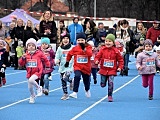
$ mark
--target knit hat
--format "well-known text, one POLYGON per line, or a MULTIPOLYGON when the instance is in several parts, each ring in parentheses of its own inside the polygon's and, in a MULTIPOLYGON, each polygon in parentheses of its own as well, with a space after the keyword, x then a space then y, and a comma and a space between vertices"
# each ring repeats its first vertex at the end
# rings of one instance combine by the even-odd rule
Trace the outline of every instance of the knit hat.
POLYGON ((81 38, 86 40, 86 36, 84 32, 80 32, 82 33, 77 33, 76 36, 76 40, 81 38))
POLYGON ((31 39, 28 39, 26 43, 26 47, 27 47, 29 43, 33 43, 37 48, 37 43, 35 39, 33 38, 29 38, 31 39))
POLYGON ((64 31, 61 35, 61 42, 63 38, 68 37, 70 41, 70 34, 69 34, 65 32, 64 31))
POLYGON ((6 46, 6 42, 4 40, 0 39, 0 42, 3 43, 4 46, 6 46))
POLYGON ((41 45, 41 40, 40 38, 37 42, 37 47, 40 47, 41 45))
POLYGON ((94 43, 91 39, 90 41, 86 42, 93 47, 94 47, 94 43))
POLYGON ((141 36, 140 41, 144 41, 144 38, 142 37, 141 36))
POLYGON ((153 43, 152 40, 148 39, 146 39, 143 44, 145 45, 143 46, 148 45, 152 45, 153 47, 153 43))
POLYGON ((106 31, 103 31, 99 32, 99 37, 106 37, 107 33, 106 31))
POLYGON ((18 41, 18 46, 19 46, 23 45, 23 41, 18 41))
POLYGON ((107 39, 108 39, 114 42, 115 40, 115 36, 112 34, 108 34, 106 38, 107 39))
POLYGON ((46 43, 46 44, 50 44, 50 39, 47 37, 42 37, 41 40, 41 44, 46 43))

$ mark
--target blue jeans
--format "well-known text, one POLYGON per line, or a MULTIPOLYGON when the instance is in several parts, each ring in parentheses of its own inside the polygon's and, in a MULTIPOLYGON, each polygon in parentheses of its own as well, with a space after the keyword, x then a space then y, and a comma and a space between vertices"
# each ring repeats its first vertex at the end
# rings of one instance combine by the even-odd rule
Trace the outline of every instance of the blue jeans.
POLYGON ((44 87, 45 89, 49 89, 49 78, 48 80, 49 74, 45 74, 44 77, 43 81, 44 83, 44 87))
POLYGON ((124 60, 125 58, 124 63, 125 63, 124 67, 127 68, 128 68, 129 58, 129 53, 125 54, 124 60))

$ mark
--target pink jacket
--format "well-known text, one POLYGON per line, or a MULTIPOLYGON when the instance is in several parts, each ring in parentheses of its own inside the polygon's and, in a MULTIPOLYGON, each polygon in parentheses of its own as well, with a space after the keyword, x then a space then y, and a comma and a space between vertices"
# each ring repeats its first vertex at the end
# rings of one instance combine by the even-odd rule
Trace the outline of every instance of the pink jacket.
POLYGON ((152 74, 156 73, 156 65, 160 66, 160 61, 159 61, 157 53, 153 53, 151 56, 146 53, 144 50, 143 52, 139 53, 137 57, 136 64, 137 70, 141 65, 142 69, 143 70, 139 70, 139 74, 152 74))
POLYGON ((22 66, 26 65, 27 76, 25 77, 29 78, 34 74, 38 76, 38 78, 42 78, 41 77, 43 70, 42 59, 45 63, 46 67, 49 67, 50 65, 50 63, 47 58, 41 51, 38 50, 33 54, 32 55, 27 52, 26 51, 26 55, 25 59, 21 57, 19 60, 19 64, 22 66))

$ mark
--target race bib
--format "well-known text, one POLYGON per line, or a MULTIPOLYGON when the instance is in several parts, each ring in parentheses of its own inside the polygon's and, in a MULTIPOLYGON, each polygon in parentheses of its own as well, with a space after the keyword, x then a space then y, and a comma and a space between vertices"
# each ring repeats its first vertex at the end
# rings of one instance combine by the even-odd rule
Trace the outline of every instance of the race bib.
POLYGON ((36 67, 37 67, 37 60, 35 59, 31 59, 27 60, 26 68, 27 67, 31 67, 29 68, 36 67))
POLYGON ((77 55, 77 63, 88 63, 88 56, 86 55, 77 55))
POLYGON ((69 51, 63 51, 62 53, 62 57, 67 57, 67 55, 69 51))
POLYGON ((153 58, 148 58, 146 61, 146 65, 149 66, 155 66, 155 59, 153 58))
POLYGON ((91 56, 90 60, 94 60, 95 56, 96 55, 92 55, 92 58, 91 56))
POLYGON ((104 59, 103 67, 104 65, 104 67, 108 67, 113 68, 114 66, 114 60, 112 60, 104 59))

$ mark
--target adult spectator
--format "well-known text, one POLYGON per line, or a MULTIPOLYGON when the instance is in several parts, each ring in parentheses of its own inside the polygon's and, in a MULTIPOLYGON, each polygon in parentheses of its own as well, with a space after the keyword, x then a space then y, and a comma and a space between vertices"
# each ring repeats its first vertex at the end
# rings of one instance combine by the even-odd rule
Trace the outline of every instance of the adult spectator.
POLYGON ((39 24, 36 24, 34 30, 33 29, 34 37, 36 40, 37 41, 41 38, 40 33, 39 24))
POLYGON ((148 29, 146 37, 146 39, 151 39, 153 43, 154 44, 157 40, 158 36, 160 35, 160 31, 159 22, 158 21, 154 21, 153 24, 153 26, 152 27, 148 29))
POLYGON ((108 33, 109 34, 114 34, 116 37, 116 34, 117 24, 114 24, 112 28, 109 28, 108 33))
POLYGON ((50 40, 51 45, 52 43, 56 44, 57 42, 57 32, 56 23, 55 22, 52 14, 51 11, 45 11, 41 17, 40 20, 41 21, 40 24, 40 31, 41 37, 48 37, 50 40))
POLYGON ((13 30, 14 40, 14 47, 15 53, 15 57, 14 61, 15 59, 14 63, 15 63, 14 69, 17 70, 18 68, 18 60, 17 56, 16 49, 18 45, 18 41, 21 41, 19 40, 24 41, 24 26, 23 25, 24 23, 22 19, 18 19, 17 22, 16 26, 17 24, 16 28, 15 26, 13 30))
POLYGON ((75 17, 73 20, 73 24, 72 24, 68 26, 68 30, 70 34, 71 42, 73 45, 76 45, 76 34, 79 33, 83 32, 83 28, 82 25, 78 24, 79 20, 79 18, 75 17))
POLYGON ((2 21, 0 21, 0 39, 3 39, 4 41, 5 37, 6 31, 4 27, 3 26, 2 21))

